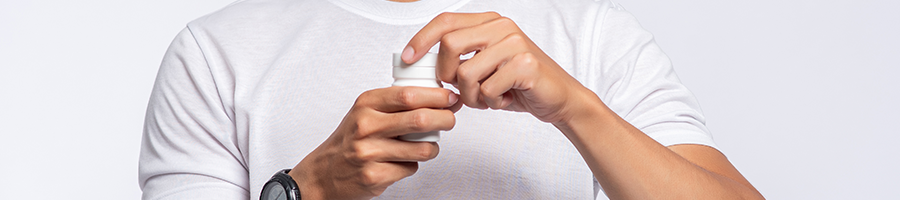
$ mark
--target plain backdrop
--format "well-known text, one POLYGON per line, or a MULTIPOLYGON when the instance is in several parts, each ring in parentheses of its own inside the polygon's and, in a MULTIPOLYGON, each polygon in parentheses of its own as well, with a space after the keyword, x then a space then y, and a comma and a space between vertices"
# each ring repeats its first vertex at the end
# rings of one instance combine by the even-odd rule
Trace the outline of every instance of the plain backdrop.
MULTIPOLYGON (((711 130, 720 148, 740 171, 769 199, 899 199, 900 159, 900 105, 900 2, 885 0, 836 1, 790 0, 728 1, 696 0, 674 1, 617 0, 641 21, 674 62, 678 75, 699 99, 711 130)), ((0 162, 0 199, 51 198, 88 199, 138 199, 137 165, 144 111, 161 58, 171 40, 187 22, 229 4, 233 0, 186 0, 128 1, 100 0, 69 1, 57 0, 35 1, 0 0, 0 162)))

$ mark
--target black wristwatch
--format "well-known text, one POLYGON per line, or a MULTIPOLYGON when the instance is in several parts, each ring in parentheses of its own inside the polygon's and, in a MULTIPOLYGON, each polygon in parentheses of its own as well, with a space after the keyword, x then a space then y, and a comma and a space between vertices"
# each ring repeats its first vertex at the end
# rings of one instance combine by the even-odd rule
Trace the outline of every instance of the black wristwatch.
POLYGON ((260 200, 300 200, 300 193, 298 187, 296 183, 293 179, 288 173, 290 169, 279 170, 275 175, 274 174, 271 178, 264 186, 260 196, 260 200))

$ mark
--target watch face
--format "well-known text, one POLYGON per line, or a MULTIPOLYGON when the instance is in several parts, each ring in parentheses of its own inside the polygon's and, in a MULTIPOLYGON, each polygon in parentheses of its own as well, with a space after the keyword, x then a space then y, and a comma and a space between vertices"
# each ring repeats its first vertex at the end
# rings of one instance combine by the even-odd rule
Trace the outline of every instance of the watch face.
POLYGON ((267 184, 263 189, 262 195, 260 199, 263 200, 287 200, 287 196, 286 192, 283 187, 279 184, 275 182, 270 182, 272 183, 267 184))

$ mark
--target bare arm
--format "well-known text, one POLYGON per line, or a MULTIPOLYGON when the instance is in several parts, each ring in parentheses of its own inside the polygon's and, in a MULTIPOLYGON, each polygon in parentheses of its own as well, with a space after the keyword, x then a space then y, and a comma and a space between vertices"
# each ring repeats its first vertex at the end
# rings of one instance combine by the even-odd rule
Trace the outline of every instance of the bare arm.
POLYGON ((761 195, 732 165, 725 156, 715 149, 704 145, 675 145, 668 148, 661 145, 611 111, 596 98, 590 98, 592 94, 583 96, 586 101, 584 109, 573 109, 583 111, 568 119, 554 123, 573 143, 582 155, 605 190, 608 196, 613 199, 762 199, 761 195))

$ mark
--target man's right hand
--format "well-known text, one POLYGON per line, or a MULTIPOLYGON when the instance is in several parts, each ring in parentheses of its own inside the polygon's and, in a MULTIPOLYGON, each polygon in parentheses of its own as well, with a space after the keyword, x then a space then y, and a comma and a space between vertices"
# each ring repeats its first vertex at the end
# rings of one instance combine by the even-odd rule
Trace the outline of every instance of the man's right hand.
POLYGON ((451 130, 455 124, 454 112, 463 104, 457 104, 458 95, 442 88, 404 87, 390 87, 367 91, 360 95, 351 109, 330 137, 302 160, 289 173, 297 183, 303 199, 368 199, 381 194, 387 187, 403 178, 413 175, 418 169, 418 162, 427 161, 436 157, 439 150, 437 143, 429 142, 409 142, 396 139, 400 135, 438 130, 451 130))

